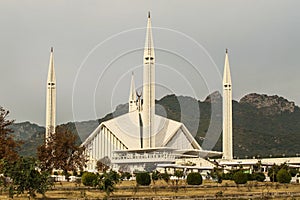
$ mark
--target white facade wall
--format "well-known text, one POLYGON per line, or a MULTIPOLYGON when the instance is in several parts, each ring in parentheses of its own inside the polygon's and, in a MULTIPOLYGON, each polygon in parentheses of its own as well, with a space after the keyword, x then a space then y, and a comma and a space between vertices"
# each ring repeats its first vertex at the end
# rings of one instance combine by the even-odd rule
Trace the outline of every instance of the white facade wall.
POLYGON ((86 147, 85 153, 88 159, 87 166, 87 171, 91 171, 95 170, 96 164, 96 162, 102 158, 108 156, 111 160, 112 156, 112 152, 115 150, 123 150, 128 148, 116 137, 105 127, 101 127, 100 131, 96 134, 95 134, 93 138, 90 138, 88 142, 83 145, 86 147))

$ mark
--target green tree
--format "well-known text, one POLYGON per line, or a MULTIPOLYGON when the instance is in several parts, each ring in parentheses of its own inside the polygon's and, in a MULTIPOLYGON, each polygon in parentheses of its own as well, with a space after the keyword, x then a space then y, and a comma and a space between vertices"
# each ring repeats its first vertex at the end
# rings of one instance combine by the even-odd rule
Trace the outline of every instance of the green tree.
POLYGON ((151 177, 152 180, 155 185, 155 181, 159 180, 160 174, 157 170, 156 170, 152 172, 151 177))
POLYGON ((266 178, 264 173, 262 172, 256 172, 252 174, 252 179, 258 181, 259 182, 263 182, 265 179, 266 178))
POLYGON ((270 168, 268 170, 268 175, 270 178, 271 182, 277 182, 276 174, 277 174, 280 169, 281 168, 277 165, 275 164, 270 168))
POLYGON ((105 172, 101 175, 98 176, 97 187, 101 190, 105 192, 108 198, 115 189, 115 184, 119 183, 121 180, 119 174, 115 171, 110 171, 109 173, 105 172))
POLYGON ((200 173, 192 172, 190 173, 189 173, 187 177, 187 181, 188 185, 201 185, 202 183, 202 177, 200 173))
POLYGON ((174 172, 174 176, 176 177, 176 185, 178 185, 179 179, 183 177, 184 174, 182 170, 177 170, 174 172))
POLYGON ((125 180, 124 179, 128 180, 132 177, 131 173, 127 172, 120 172, 121 174, 121 180, 125 180))
POLYGON ((93 186, 97 185, 97 175, 91 172, 84 172, 82 176, 82 184, 86 186, 93 186))
POLYGON ((170 180, 170 175, 167 173, 161 173, 159 176, 160 179, 162 179, 168 184, 170 180))
POLYGON ((150 185, 151 181, 150 176, 148 172, 139 172, 141 173, 137 173, 136 176, 136 181, 138 185, 140 185, 145 186, 150 185))
POLYGON ((280 183, 290 183, 292 177, 288 171, 286 169, 282 168, 283 169, 280 169, 276 175, 277 181, 280 183))
POLYGON ((18 159, 18 152, 17 152, 22 143, 21 141, 15 141, 13 136, 10 134, 14 131, 8 126, 11 126, 14 122, 14 120, 11 120, 7 119, 8 115, 9 115, 9 111, 5 110, 4 108, 0 106, 0 159, 4 159, 4 160, 13 162, 14 161, 18 159))
POLYGON ((37 192, 38 193, 45 195, 45 193, 53 184, 49 177, 50 177, 49 173, 45 172, 39 172, 37 169, 37 164, 34 158, 25 158, 21 157, 13 163, 5 161, 4 164, 4 175, 12 180, 9 186, 10 195, 12 196, 16 193, 17 194, 22 194, 26 192, 31 196, 29 197, 35 197, 37 192))
POLYGON ((233 176, 233 179, 236 184, 243 184, 247 183, 248 179, 248 175, 242 171, 241 170, 239 171, 235 172, 233 176))
POLYGON ((79 169, 82 171, 84 166, 85 166, 86 158, 84 154, 84 148, 76 144, 77 137, 70 131, 62 126, 58 126, 55 133, 51 135, 49 139, 42 146, 38 147, 38 158, 40 161, 42 170, 52 171, 54 169, 59 169, 63 170, 64 174, 67 175, 68 171, 73 171, 79 169))

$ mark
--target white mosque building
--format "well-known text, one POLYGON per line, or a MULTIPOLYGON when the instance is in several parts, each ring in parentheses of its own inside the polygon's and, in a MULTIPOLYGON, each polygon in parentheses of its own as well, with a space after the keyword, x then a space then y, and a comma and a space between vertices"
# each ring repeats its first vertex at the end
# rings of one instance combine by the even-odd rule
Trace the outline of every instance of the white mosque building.
MULTIPOLYGON (((148 20, 146 38, 144 53, 143 95, 136 93, 133 74, 132 76, 129 99, 129 113, 101 123, 89 136, 82 144, 85 148, 85 152, 89 161, 88 161, 86 170, 93 171, 96 169, 96 162, 102 158, 107 157, 112 161, 114 169, 125 165, 129 167, 130 171, 139 170, 144 170, 147 164, 152 164, 156 167, 207 170, 213 169, 216 165, 203 158, 223 155, 221 159, 213 160, 226 170, 242 166, 251 170, 259 161, 265 170, 274 163, 279 164, 285 163, 293 167, 300 168, 300 157, 295 157, 252 159, 233 159, 232 106, 232 87, 229 64, 228 51, 226 50, 223 80, 223 151, 219 152, 203 150, 183 123, 178 122, 155 114, 155 57, 151 26, 151 19, 149 13, 148 20), (188 162, 192 162, 197 165, 189 167, 180 165, 188 162)), ((49 67, 47 82, 46 117, 46 130, 45 139, 46 143, 50 135, 55 133, 56 119, 56 83, 53 54, 53 49, 51 47, 49 67)))
POLYGON ((106 157, 110 158, 114 166, 117 167, 123 164, 129 165, 131 169, 142 170, 146 163, 151 163, 157 165, 174 164, 178 158, 197 158, 211 156, 221 155, 221 152, 209 151, 203 150, 184 124, 155 114, 155 56, 151 26, 150 12, 148 16, 146 38, 143 63, 144 63, 143 76, 143 93, 141 101, 141 95, 136 93, 133 74, 132 76, 129 100, 129 112, 123 115, 104 122, 99 125, 82 144, 86 149, 86 154, 89 160, 87 164, 87 170, 94 170, 96 167, 96 162, 102 158, 106 157))

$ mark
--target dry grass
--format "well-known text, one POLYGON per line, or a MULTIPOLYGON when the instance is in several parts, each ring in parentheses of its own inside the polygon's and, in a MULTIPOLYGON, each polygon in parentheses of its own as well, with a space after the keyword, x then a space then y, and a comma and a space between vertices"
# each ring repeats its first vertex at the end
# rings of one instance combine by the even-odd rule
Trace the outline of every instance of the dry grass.
MULTIPOLYGON (((290 193, 300 192, 300 184, 293 184, 283 185, 281 184, 248 182, 245 186, 236 187, 236 185, 231 181, 225 181, 221 184, 209 181, 205 181, 203 185, 199 187, 187 187, 183 181, 179 182, 179 187, 178 191, 171 181, 168 185, 163 181, 158 181, 153 185, 149 187, 136 187, 135 181, 124 181, 116 186, 118 189, 114 192, 113 196, 118 197, 133 196, 137 197, 164 196, 201 196, 199 197, 207 196, 214 197, 217 193, 221 194, 226 197, 236 195, 259 195, 271 193, 292 192, 290 193)), ((85 190, 78 190, 78 186, 73 183, 68 183, 65 182, 61 183, 55 183, 55 190, 49 191, 45 194, 49 198, 65 198, 69 199, 86 198, 98 198, 100 199, 105 197, 105 193, 101 191, 97 190, 90 190, 86 187, 85 190)), ((13 199, 19 200, 23 200, 28 199, 27 195, 22 195, 13 199)), ((0 199, 2 200, 10 199, 7 197, 7 193, 0 194, 0 199)), ((38 194, 37 198, 42 198, 42 196, 38 194)), ((293 199, 300 199, 299 197, 293 199)), ((85 188, 81 186, 80 188, 85 188)), ((287 199, 286 197, 282 199, 287 199)))

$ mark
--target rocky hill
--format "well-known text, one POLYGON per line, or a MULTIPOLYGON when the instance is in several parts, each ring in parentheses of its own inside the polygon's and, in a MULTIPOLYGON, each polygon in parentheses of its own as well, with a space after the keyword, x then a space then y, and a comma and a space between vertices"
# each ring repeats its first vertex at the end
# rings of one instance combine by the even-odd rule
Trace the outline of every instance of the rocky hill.
POLYGON ((248 104, 260 110, 262 114, 269 115, 274 115, 279 114, 283 112, 287 112, 291 113, 295 111, 295 107, 296 107, 294 102, 290 102, 286 99, 282 97, 276 96, 278 95, 269 96, 265 94, 262 95, 254 93, 252 93, 245 96, 241 99, 239 103, 242 104, 248 104))
MULTIPOLYGON (((233 125, 234 155, 237 157, 249 157, 258 156, 262 157, 277 156, 294 156, 299 153, 300 145, 298 141, 300 134, 300 110, 298 106, 282 97, 276 96, 270 96, 263 94, 253 94, 245 95, 239 102, 233 100, 233 125)), ((168 95, 156 101, 157 105, 156 113, 167 117, 174 120, 183 122, 201 145, 205 148, 221 151, 222 137, 221 138, 222 126, 222 98, 219 92, 215 92, 210 95, 202 102, 194 98, 181 96, 168 95)), ((35 155, 35 150, 38 145, 42 144, 44 136, 44 128, 28 122, 14 124, 12 128, 15 130, 14 134, 17 139, 21 139, 25 142, 20 153, 23 155, 35 155)), ((105 117, 100 119, 81 122, 62 124, 79 136, 78 143, 85 140, 92 131, 102 122, 128 112, 128 104, 123 104, 118 106, 114 112, 106 115, 105 117)))

